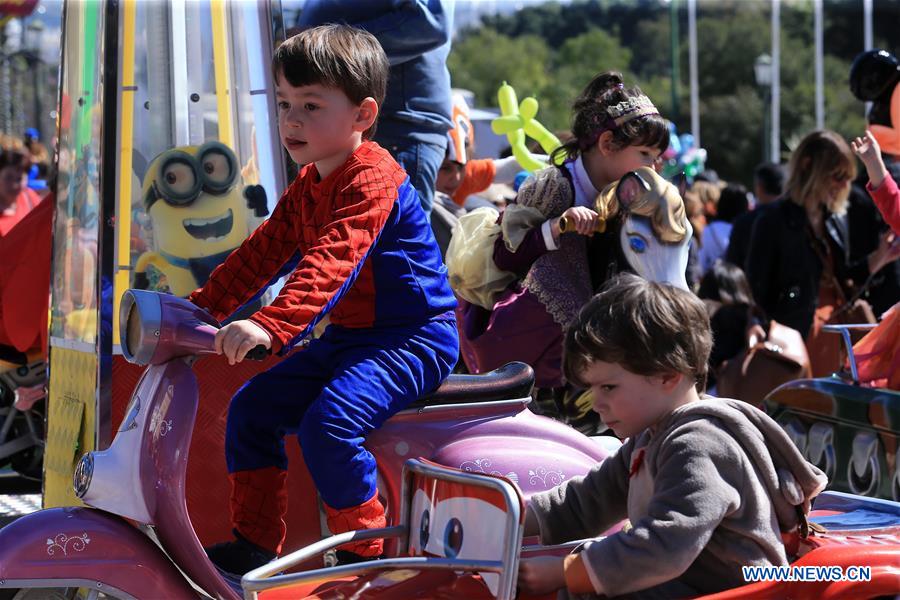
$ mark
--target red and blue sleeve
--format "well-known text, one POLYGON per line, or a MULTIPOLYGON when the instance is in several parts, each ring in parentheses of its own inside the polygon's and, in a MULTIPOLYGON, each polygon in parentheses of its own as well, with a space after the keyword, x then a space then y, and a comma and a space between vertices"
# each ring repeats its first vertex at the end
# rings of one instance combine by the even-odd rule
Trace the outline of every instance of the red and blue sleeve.
POLYGON ((293 184, 282 196, 269 219, 265 221, 235 250, 212 273, 204 286, 190 295, 189 300, 209 312, 220 321, 228 317, 257 294, 292 256, 300 245, 294 224, 300 220, 299 204, 294 197, 295 189, 293 184))
POLYGON ((331 221, 321 228, 322 233, 313 246, 307 249, 293 273, 274 301, 249 318, 270 333, 273 343, 272 351, 287 350, 297 341, 307 335, 352 286, 367 257, 375 245, 392 210, 398 194, 396 184, 376 170, 363 165, 348 169, 338 184, 331 221))

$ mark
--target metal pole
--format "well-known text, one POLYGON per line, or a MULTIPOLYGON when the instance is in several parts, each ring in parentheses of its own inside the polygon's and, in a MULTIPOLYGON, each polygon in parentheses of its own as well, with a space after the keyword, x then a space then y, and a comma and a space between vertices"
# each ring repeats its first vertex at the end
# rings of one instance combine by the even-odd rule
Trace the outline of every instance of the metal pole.
POLYGON ((676 119, 680 114, 680 100, 679 95, 680 73, 679 34, 678 0, 671 0, 670 5, 670 43, 671 65, 671 118, 676 119))
POLYGON ((691 130, 694 138, 695 148, 701 148, 699 109, 699 97, 697 43, 696 8, 696 0, 688 0, 689 51, 690 91, 691 123, 691 130))
POLYGON ((43 86, 42 71, 42 61, 38 55, 39 49, 35 48, 33 52, 32 72, 34 100, 35 121, 33 124, 37 130, 42 142, 47 146, 47 141, 44 135, 44 129, 42 125, 43 117, 43 111, 41 98, 43 86))
POLYGON ((825 113, 824 82, 824 53, 823 30, 823 0, 813 0, 814 16, 815 60, 815 105, 816 129, 824 129, 825 113))
POLYGON ((9 134, 12 133, 12 115, 10 62, 6 47, 7 39, 7 27, 8 21, 4 21, 0 26, 0 132, 9 134))
POLYGON ((780 0, 772 0, 771 32, 772 46, 772 82, 771 115, 771 133, 770 160, 774 163, 780 163, 780 37, 780 0))
POLYGON ((770 156, 769 143, 769 138, 770 112, 767 106, 770 101, 771 91, 771 87, 764 92, 763 107, 763 119, 762 142, 762 161, 765 162, 769 161, 770 156))
MULTIPOLYGON (((867 51, 873 48, 873 5, 872 0, 863 0, 864 26, 864 51, 867 51)), ((872 103, 866 101, 864 109, 864 115, 868 116, 872 103)))
POLYGON ((872 0, 863 0, 864 24, 864 50, 869 50, 873 48, 873 5, 872 0))

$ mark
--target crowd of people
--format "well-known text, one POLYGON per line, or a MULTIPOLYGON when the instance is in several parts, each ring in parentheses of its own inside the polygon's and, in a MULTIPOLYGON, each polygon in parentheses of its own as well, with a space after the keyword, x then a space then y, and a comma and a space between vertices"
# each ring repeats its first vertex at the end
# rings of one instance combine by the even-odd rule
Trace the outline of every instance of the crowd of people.
MULTIPOLYGON (((753 189, 721 180, 713 170, 702 171, 683 192, 684 210, 693 229, 685 278, 689 288, 707 302, 713 322, 715 344, 711 359, 711 385, 724 363, 745 349, 749 338, 764 339, 772 320, 798 331, 806 341, 813 376, 824 376, 841 368, 840 337, 821 333, 823 325, 831 323, 872 323, 900 299, 900 242, 885 221, 897 216, 887 211, 884 218, 869 194, 879 187, 868 184, 870 179, 880 183, 896 164, 889 158, 886 166, 857 170, 857 160, 879 153, 870 149, 878 143, 868 133, 852 146, 834 131, 810 132, 793 153, 787 165, 764 162, 752 170, 753 189)), ((538 386, 552 388, 560 386, 559 353, 547 348, 558 348, 562 331, 555 331, 550 338, 540 320, 499 316, 516 304, 498 298, 492 308, 462 303, 463 358, 468 369, 479 373, 514 358, 538 365, 538 386), (466 347, 478 347, 490 319, 492 327, 507 322, 510 330, 497 333, 486 352, 494 359, 479 360, 477 351, 466 353, 466 347), (546 377, 542 357, 548 356, 553 374, 546 377)), ((488 204, 476 194, 495 181, 514 181, 516 174, 500 176, 502 160, 457 160, 451 150, 441 169, 454 172, 450 193, 462 188, 473 196, 452 195, 456 210, 451 226, 467 211, 488 204), (466 187, 470 176, 478 182, 466 187)), ((592 210, 593 197, 612 180, 603 180, 570 209, 570 215, 584 215, 582 231, 592 236, 598 215, 592 210)), ((497 267, 517 273, 521 281, 537 277, 530 262, 518 270, 502 257, 504 250, 498 243, 497 267)), ((514 204, 526 203, 532 183, 530 179, 514 204)), ((433 224, 439 239, 448 226, 439 220, 433 224)), ((564 287, 555 286, 554 302, 566 294, 564 287)), ((662 151, 657 147, 641 149, 656 158, 662 151)), ((636 162, 623 167, 629 171, 641 165, 636 162)), ((459 129, 450 132, 451 139, 458 139, 459 129)), ((542 251, 555 250, 551 242, 542 251)), ((502 214, 504 205, 495 206, 502 214)))

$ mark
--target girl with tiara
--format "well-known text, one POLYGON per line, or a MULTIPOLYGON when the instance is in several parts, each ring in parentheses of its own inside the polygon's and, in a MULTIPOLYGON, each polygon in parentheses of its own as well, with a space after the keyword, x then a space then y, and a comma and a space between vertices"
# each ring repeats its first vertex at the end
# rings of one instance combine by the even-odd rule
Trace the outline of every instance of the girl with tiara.
MULTIPOLYGON (((636 87, 625 87, 620 72, 608 72, 596 75, 573 104, 573 138, 554 152, 553 159, 560 152, 565 159, 561 166, 551 166, 534 173, 520 188, 516 200, 503 214, 493 252, 493 267, 516 275, 516 280, 486 306, 463 303, 461 310, 462 354, 471 372, 485 372, 517 359, 532 365, 535 369, 539 412, 542 404, 551 409, 566 411, 564 380, 561 368, 564 332, 582 307, 611 273, 627 268, 617 247, 616 214, 600 215, 594 208, 599 192, 636 168, 651 166, 670 143, 667 123, 647 96, 636 87), (605 227, 607 217, 610 221, 605 234, 593 235, 605 227)), ((595 426, 592 412, 587 411, 588 423, 572 423, 585 430, 595 426)))

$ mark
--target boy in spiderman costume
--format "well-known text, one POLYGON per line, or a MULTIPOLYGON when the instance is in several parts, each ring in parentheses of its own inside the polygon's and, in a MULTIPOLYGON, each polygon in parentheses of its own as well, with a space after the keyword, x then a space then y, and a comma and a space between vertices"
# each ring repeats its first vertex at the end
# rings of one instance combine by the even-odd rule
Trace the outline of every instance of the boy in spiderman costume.
MULTIPOLYGON (((246 319, 227 324, 216 334, 216 350, 234 364, 259 344, 284 355, 329 312, 332 325, 304 351, 296 353, 246 383, 231 400, 226 428, 226 459, 232 485, 230 505, 235 540, 207 548, 211 560, 226 572, 243 573, 268 562, 280 552, 286 530, 284 520, 287 504, 284 434, 297 433, 306 463, 326 507, 328 525, 333 533, 386 526, 385 513, 377 494, 375 459, 362 445, 367 435, 415 399, 435 389, 450 373, 458 357, 458 341, 453 311, 456 304, 436 243, 410 178, 386 151, 370 140, 384 96, 389 65, 381 46, 371 34, 342 24, 311 28, 287 40, 276 51, 273 59, 280 139, 294 161, 304 166, 264 223, 212 273, 206 285, 189 298, 221 320, 259 294, 292 259, 297 264, 275 301, 246 319)), ((338 561, 347 563, 382 555, 383 540, 354 542, 338 550, 338 561)))

